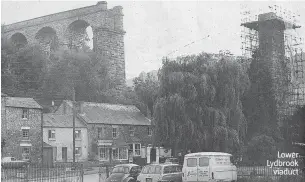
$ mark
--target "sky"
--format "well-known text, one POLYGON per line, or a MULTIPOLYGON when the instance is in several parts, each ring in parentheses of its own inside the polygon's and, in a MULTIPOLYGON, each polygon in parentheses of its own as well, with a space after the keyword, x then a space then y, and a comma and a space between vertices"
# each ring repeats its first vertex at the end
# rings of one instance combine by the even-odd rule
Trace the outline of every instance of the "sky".
MULTIPOLYGON (((227 50, 236 55, 241 55, 241 13, 245 7, 253 12, 266 8, 270 5, 276 4, 273 2, 268 2, 214 1, 112 1, 108 1, 108 9, 118 5, 123 7, 124 18, 125 42, 125 53, 126 75, 127 79, 138 76, 140 72, 145 71, 156 70, 162 66, 162 57, 173 57, 190 54, 196 54, 203 52, 217 53, 221 50, 227 50)), ((1 23, 9 24, 50 14, 97 4, 97 1, 2 1, 1 6, 1 23)), ((301 24, 305 26, 305 2, 278 2, 277 4, 299 14, 301 24)), ((305 38, 305 29, 301 28, 298 32, 299 36, 305 38)))

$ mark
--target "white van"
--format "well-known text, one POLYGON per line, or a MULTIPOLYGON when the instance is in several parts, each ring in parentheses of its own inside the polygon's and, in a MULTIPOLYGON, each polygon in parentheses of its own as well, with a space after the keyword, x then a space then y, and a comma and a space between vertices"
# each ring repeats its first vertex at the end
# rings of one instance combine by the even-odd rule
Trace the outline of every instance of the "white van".
POLYGON ((185 155, 184 160, 182 172, 183 172, 182 177, 182 182, 201 182, 214 181, 229 182, 233 182, 237 181, 237 174, 236 167, 231 163, 230 159, 232 155, 227 153, 217 152, 202 152, 198 153, 193 153, 185 155))

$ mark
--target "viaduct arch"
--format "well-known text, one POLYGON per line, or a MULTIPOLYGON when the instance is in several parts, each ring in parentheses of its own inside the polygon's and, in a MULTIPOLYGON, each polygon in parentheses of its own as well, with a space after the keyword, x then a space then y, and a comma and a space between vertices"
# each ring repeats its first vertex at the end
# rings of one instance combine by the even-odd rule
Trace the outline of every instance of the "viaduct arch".
POLYGON ((85 31, 88 26, 92 27, 93 37, 93 50, 106 58, 109 62, 109 76, 115 83, 116 87, 121 87, 125 85, 125 67, 124 38, 125 32, 123 29, 123 14, 121 6, 116 6, 108 10, 106 1, 102 1, 94 5, 44 16, 7 25, 4 26, 4 34, 5 38, 13 42, 15 45, 22 46, 26 44, 32 44, 39 43, 48 55, 56 46, 63 48, 68 48, 69 45, 80 46, 80 44, 85 37, 85 31))

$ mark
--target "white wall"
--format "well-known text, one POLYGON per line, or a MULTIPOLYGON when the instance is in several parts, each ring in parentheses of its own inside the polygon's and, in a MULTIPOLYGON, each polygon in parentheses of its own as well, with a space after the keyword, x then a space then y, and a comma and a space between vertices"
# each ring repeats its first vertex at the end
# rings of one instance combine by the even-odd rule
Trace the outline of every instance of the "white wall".
MULTIPOLYGON (((72 132, 73 134, 73 128, 58 128, 44 127, 43 130, 43 140, 48 144, 54 147, 57 147, 57 151, 56 160, 58 161, 62 161, 62 147, 67 147, 67 161, 73 161, 73 137, 72 132), (48 131, 50 130, 55 130, 55 140, 49 140, 48 137, 48 131)), ((88 159, 88 141, 87 128, 77 128, 74 130, 81 130, 81 140, 76 139, 75 144, 76 147, 80 147, 82 148, 82 152, 80 156, 76 156, 76 161, 83 161, 88 159)))

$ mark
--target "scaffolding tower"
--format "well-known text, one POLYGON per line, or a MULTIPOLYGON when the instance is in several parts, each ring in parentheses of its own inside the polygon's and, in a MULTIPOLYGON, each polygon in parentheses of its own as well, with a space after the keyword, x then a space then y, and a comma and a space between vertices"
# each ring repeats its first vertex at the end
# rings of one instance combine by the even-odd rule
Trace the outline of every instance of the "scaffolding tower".
MULTIPOLYGON (((303 52, 304 44, 304 39, 299 36, 298 30, 300 27, 300 15, 298 15, 292 11, 287 10, 277 5, 273 5, 265 8, 266 9, 251 10, 247 7, 242 7, 241 16, 241 40, 242 46, 241 48, 243 57, 251 58, 255 50, 256 51, 261 51, 263 55, 265 55, 266 60, 283 60, 288 68, 287 78, 288 82, 286 86, 283 102, 280 103, 278 108, 281 114, 281 118, 291 116, 295 111, 297 107, 305 105, 305 53, 303 52), (271 34, 267 27, 266 21, 272 21, 273 25, 278 26, 278 30, 275 28, 271 34), (269 42, 262 39, 270 39, 269 42), (269 46, 270 48, 265 48, 269 46)), ((279 72, 274 71, 274 69, 269 69, 276 74, 282 74, 279 72)), ((279 81, 275 79, 272 81, 276 82, 279 81)), ((274 86, 276 91, 276 86, 274 86)))

